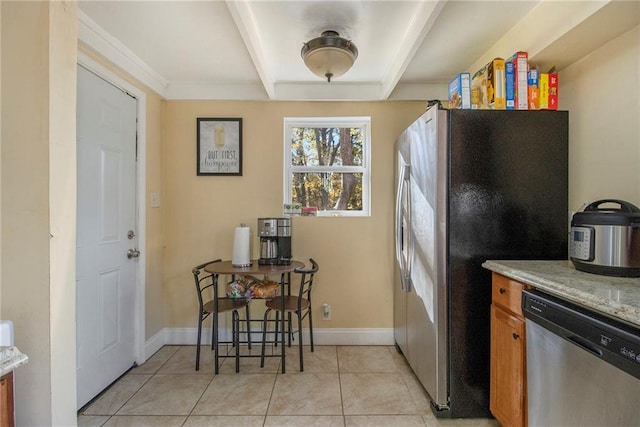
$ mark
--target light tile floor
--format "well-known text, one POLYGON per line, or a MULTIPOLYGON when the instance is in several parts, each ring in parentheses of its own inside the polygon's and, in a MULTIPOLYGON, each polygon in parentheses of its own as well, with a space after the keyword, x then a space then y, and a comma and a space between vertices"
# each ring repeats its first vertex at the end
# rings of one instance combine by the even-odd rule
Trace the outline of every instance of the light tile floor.
POLYGON ((499 426, 493 419, 438 419, 432 413, 425 393, 401 354, 392 346, 316 346, 314 353, 305 347, 304 359, 305 369, 303 373, 298 372, 298 355, 296 346, 287 349, 287 374, 280 373, 279 358, 266 358, 265 368, 260 368, 259 358, 241 358, 240 373, 235 373, 234 358, 225 359, 221 366, 219 375, 213 375, 212 352, 206 346, 202 346, 200 370, 195 372, 195 346, 165 346, 142 365, 131 370, 92 403, 82 410, 78 417, 78 426, 183 426, 187 427, 206 426, 302 426, 306 427, 323 426, 369 426, 490 427, 499 426))

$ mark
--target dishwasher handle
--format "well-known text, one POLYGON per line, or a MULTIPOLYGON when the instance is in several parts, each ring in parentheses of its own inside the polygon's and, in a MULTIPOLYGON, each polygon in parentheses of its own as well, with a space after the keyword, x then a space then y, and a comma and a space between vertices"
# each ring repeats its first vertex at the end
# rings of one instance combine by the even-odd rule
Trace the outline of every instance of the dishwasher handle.
POLYGON ((604 357, 603 356, 603 352, 601 348, 595 345, 589 341, 579 336, 575 335, 569 335, 565 338, 579 347, 600 358, 604 357))

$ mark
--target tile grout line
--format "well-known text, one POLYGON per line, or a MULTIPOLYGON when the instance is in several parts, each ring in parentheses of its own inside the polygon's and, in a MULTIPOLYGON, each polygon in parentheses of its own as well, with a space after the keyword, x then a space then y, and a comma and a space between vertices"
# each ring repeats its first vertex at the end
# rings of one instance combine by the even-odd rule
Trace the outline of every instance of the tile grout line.
POLYGON ((269 400, 263 419, 263 427, 266 425, 266 419, 268 415, 269 409, 271 405, 271 401, 273 398, 277 381, 280 374, 280 369, 281 359, 278 365, 278 370, 277 368, 275 378, 274 380, 269 398, 269 400))
POLYGON ((336 352, 336 361, 338 373, 338 382, 340 389, 340 398, 341 406, 342 418, 342 422, 343 426, 346 426, 346 421, 344 407, 344 400, 342 386, 342 378, 340 366, 339 350, 339 346, 335 346, 336 352))
POLYGON ((142 388, 155 377, 158 373, 172 358, 176 356, 182 346, 177 346, 178 348, 152 373, 151 373, 149 378, 138 388, 138 390, 129 397, 124 404, 119 407, 103 425, 105 425, 112 418, 117 415, 120 410, 122 410, 125 405, 135 396, 139 393, 142 388))

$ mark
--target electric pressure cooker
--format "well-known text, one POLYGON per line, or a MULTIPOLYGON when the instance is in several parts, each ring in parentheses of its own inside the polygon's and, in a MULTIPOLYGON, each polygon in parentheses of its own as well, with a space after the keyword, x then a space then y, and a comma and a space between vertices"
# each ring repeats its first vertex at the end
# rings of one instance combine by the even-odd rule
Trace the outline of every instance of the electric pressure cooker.
POLYGON ((571 223, 570 246, 570 258, 576 269, 590 273, 610 276, 631 277, 640 277, 640 208, 628 202, 614 199, 605 199, 593 202, 586 206, 583 211, 574 214, 571 223), (611 205, 618 205, 612 209, 611 205))

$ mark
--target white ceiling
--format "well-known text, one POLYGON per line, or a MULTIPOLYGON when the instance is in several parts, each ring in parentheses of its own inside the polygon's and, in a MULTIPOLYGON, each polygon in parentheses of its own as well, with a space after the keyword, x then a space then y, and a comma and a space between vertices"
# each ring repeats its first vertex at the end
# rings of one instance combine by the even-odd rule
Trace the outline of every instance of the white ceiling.
MULTIPOLYGON (((509 1, 459 0, 397 1, 393 0, 287 1, 250 0, 185 1, 108 1, 81 0, 79 4, 79 39, 139 79, 166 98, 173 99, 275 99, 290 100, 321 99, 366 100, 442 98, 446 93, 446 82, 462 71, 475 71, 474 67, 491 58, 491 51, 513 33, 514 26, 524 25, 544 8, 564 6, 563 16, 572 16, 572 24, 558 35, 534 48, 541 52, 572 30, 608 2, 578 2, 513 0, 509 1), (323 30, 334 30, 357 45, 360 54, 351 70, 329 83, 311 73, 304 65, 300 55, 303 43, 319 35, 323 30), (575 5, 580 3, 594 3, 589 7, 575 5)), ((514 51, 532 49, 532 44, 518 45, 514 51)), ((505 57, 513 51, 496 54, 505 57)), ((517 36, 508 38, 517 42, 517 36)))

